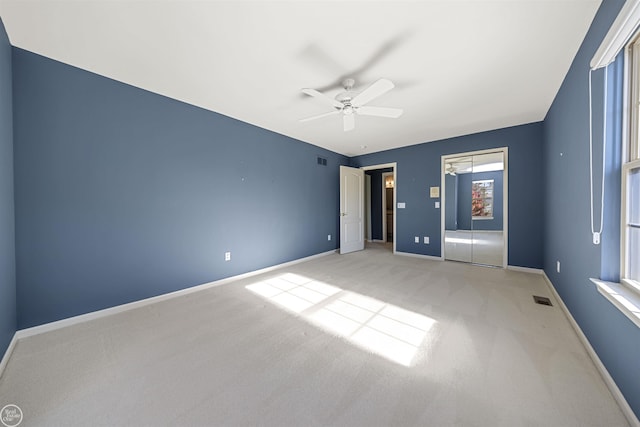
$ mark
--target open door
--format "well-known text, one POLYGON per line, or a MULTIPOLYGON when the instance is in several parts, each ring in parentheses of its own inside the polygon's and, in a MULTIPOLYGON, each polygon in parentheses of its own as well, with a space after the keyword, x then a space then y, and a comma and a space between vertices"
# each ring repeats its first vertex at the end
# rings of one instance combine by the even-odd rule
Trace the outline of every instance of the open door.
POLYGON ((364 249, 364 170, 344 166, 340 166, 340 253, 343 254, 364 249))

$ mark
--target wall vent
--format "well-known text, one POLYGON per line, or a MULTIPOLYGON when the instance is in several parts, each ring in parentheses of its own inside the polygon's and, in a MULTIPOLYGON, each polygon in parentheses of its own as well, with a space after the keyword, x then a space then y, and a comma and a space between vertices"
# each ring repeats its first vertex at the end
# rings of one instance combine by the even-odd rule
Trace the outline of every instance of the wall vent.
POLYGON ((535 303, 543 305, 552 306, 552 304, 549 298, 546 297, 536 296, 534 294, 533 298, 535 302, 535 303))
POLYGON ((317 164, 320 165, 326 166, 327 164, 327 159, 322 157, 317 157, 317 164))

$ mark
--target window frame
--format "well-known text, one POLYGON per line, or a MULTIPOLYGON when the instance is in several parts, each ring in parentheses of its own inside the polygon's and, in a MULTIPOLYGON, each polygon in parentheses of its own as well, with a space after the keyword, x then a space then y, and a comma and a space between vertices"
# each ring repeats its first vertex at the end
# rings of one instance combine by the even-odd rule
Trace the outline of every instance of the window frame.
MULTIPOLYGON (((622 171, 621 186, 622 190, 621 205, 621 271, 620 269, 621 282, 630 287, 640 294, 640 282, 629 277, 630 273, 630 266, 632 257, 628 250, 627 237, 629 233, 628 218, 629 212, 627 183, 631 172, 636 170, 640 171, 640 159, 636 159, 622 164, 622 171)), ((640 258, 640 254, 636 254, 636 258, 640 258)))
MULTIPOLYGON (((626 60, 625 73, 624 99, 627 124, 622 125, 626 131, 623 137, 624 145, 621 171, 620 248, 620 282, 633 291, 640 294, 640 282, 629 277, 632 261, 632 257, 628 247, 628 217, 630 213, 628 202, 628 190, 627 185, 631 172, 640 168, 640 31, 637 31, 626 46, 625 53, 626 60)), ((635 254, 636 258, 640 258, 640 254, 635 254)))

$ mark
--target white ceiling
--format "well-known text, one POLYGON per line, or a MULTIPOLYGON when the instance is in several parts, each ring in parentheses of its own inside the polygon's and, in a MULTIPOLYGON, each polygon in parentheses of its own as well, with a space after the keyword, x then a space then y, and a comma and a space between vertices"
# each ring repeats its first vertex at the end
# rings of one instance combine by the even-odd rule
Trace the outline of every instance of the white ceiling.
POLYGON ((543 120, 599 6, 601 0, 403 1, 198 1, 34 0, 0 1, 0 13, 13 45, 108 77, 238 119, 349 156, 543 120), (368 105, 404 108, 404 115, 397 119, 357 116, 355 131, 344 133, 340 115, 303 123, 297 120, 332 110, 319 100, 301 95, 300 88, 325 89, 331 97, 338 93, 340 77, 355 77, 357 89, 383 77, 392 80, 398 86, 368 105))

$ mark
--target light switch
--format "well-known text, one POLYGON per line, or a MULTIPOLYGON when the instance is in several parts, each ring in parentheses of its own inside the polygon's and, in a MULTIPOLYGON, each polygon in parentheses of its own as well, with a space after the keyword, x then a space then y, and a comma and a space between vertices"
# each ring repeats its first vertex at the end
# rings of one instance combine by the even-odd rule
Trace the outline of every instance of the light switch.
POLYGON ((438 209, 440 208, 440 203, 441 202, 437 201, 435 203, 435 208, 438 209))
POLYGON ((397 204, 397 208, 400 209, 404 209, 406 205, 405 202, 398 202, 397 204))

